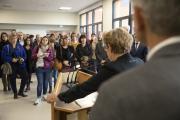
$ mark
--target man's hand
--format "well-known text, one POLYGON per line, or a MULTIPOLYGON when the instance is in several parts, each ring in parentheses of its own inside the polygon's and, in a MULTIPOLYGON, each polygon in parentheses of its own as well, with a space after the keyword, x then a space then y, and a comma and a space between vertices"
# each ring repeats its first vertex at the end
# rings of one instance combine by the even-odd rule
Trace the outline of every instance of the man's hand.
POLYGON ((50 94, 48 95, 46 100, 47 100, 48 103, 52 103, 56 101, 57 100, 57 96, 56 95, 52 93, 53 94, 50 94))
POLYGON ((12 61, 13 63, 17 63, 18 59, 17 58, 13 58, 12 61))

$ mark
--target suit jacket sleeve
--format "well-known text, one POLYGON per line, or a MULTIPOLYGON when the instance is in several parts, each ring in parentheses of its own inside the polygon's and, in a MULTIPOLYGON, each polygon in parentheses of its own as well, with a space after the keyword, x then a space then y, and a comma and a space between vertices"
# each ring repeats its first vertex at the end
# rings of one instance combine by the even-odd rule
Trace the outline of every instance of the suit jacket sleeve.
POLYGON ((97 91, 101 84, 115 74, 111 71, 104 67, 104 68, 101 69, 101 71, 99 71, 99 73, 95 75, 87 81, 82 84, 77 85, 71 88, 67 91, 58 95, 59 99, 64 102, 69 103, 77 99, 85 97, 85 96, 90 94, 96 91, 97 91))

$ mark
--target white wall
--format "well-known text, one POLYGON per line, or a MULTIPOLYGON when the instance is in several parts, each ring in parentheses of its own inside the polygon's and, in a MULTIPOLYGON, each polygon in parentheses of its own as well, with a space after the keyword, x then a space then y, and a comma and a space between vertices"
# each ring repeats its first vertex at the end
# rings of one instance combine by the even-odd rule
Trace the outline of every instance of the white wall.
POLYGON ((101 1, 99 2, 98 2, 88 7, 87 8, 80 11, 79 14, 80 15, 94 9, 98 7, 103 5, 102 1, 101 1))
POLYGON ((33 24, 50 25, 77 25, 78 23, 78 18, 77 20, 78 15, 75 13, 69 13, 51 12, 46 12, 28 11, 18 11, 4 10, 0 10, 0 17, 1 15, 0 23, 17 24, 33 24))
POLYGON ((9 30, 16 29, 17 31, 21 31, 28 34, 38 34, 45 35, 47 31, 75 31, 77 30, 77 26, 79 23, 78 16, 79 18, 78 13, 66 13, 54 12, 50 12, 26 11, 20 11, 4 10, 0 10, 0 28, 2 32, 3 30, 3 29, 8 31, 9 30), (64 27, 62 28, 58 26, 63 25, 64 27))
POLYGON ((31 24, 33 25, 25 24, 0 24, 0 32, 4 32, 3 31, 7 32, 13 30, 11 29, 16 29, 17 32, 22 32, 26 34, 31 34, 35 35, 36 34, 40 34, 42 36, 47 35, 45 34, 49 31, 62 31, 69 32, 76 31, 77 26, 65 26, 61 27, 57 25, 35 25, 31 24))
POLYGON ((114 0, 103 0, 103 31, 107 31, 112 30, 112 1, 114 0))

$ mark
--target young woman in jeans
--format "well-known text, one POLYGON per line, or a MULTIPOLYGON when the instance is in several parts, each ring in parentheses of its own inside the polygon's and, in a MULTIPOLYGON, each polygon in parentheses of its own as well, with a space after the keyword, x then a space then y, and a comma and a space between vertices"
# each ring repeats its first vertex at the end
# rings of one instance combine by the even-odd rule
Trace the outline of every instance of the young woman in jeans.
POLYGON ((40 103, 42 99, 46 100, 46 95, 48 86, 48 82, 50 78, 51 68, 51 62, 53 59, 53 53, 51 47, 49 45, 49 41, 47 37, 43 37, 41 40, 40 45, 41 46, 39 46, 35 48, 34 47, 32 58, 33 56, 33 59, 37 60, 36 63, 36 72, 38 84, 37 87, 37 99, 34 103, 34 105, 36 105, 40 103), (42 95, 43 92, 43 97, 42 95))

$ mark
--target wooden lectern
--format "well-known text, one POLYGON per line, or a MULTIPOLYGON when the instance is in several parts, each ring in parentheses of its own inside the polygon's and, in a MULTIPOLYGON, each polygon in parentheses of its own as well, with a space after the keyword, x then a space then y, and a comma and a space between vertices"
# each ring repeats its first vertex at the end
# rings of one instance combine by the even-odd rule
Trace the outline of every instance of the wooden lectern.
MULTIPOLYGON (((88 120, 88 112, 89 110, 92 106, 92 104, 87 104, 84 106, 80 106, 77 102, 73 102, 69 104, 65 104, 65 103, 59 100, 55 101, 57 102, 51 103, 51 113, 52 117, 51 120, 67 120, 67 115, 70 114, 74 113, 78 113, 78 120, 88 120)), ((80 84, 87 80, 91 77, 92 77, 92 75, 81 71, 78 71, 77 74, 76 80, 78 84, 80 84)), ((58 95, 60 92, 63 84, 62 77, 62 73, 60 72, 58 76, 58 77, 55 88, 53 92, 54 92, 54 94, 58 95)))

